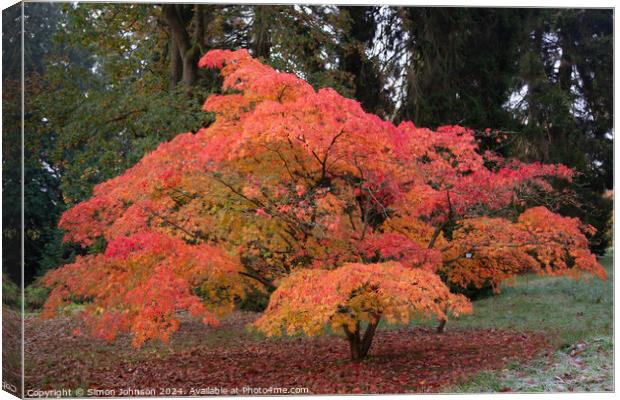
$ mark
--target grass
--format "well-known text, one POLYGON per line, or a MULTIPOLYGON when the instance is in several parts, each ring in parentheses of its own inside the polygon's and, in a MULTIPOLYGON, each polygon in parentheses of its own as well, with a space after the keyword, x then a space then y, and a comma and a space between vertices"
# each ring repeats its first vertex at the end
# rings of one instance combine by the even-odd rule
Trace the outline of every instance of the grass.
POLYGON ((467 392, 472 393, 510 391, 521 392, 601 392, 614 390, 613 377, 613 339, 610 335, 596 338, 590 338, 580 342, 568 349, 562 349, 555 352, 549 359, 543 358, 534 361, 526 365, 512 365, 501 371, 483 371, 466 381, 452 387, 447 391, 463 393, 467 392))
POLYGON ((593 279, 577 281, 562 277, 549 278, 534 276, 520 277, 513 286, 503 286, 501 295, 474 302, 474 313, 456 320, 450 320, 446 328, 490 327, 547 332, 550 343, 558 350, 548 358, 537 360, 527 365, 512 365, 501 371, 485 371, 478 374, 472 379, 450 388, 450 392, 539 391, 613 391, 613 249, 600 259, 608 274, 608 279, 604 281, 593 279))

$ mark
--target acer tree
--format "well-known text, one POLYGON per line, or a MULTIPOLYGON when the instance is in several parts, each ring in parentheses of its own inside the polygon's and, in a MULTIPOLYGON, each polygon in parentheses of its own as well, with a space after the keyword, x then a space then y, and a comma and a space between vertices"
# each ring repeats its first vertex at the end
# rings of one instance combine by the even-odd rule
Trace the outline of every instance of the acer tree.
POLYGON ((352 360, 360 360, 367 356, 377 327, 381 319, 385 318, 388 322, 405 324, 414 319, 435 317, 446 318, 448 313, 455 315, 465 312, 471 312, 471 305, 464 296, 452 294, 436 274, 422 268, 410 268, 398 262, 364 264, 348 263, 333 270, 312 269, 296 272, 284 281, 272 297, 266 313, 256 322, 256 326, 268 335, 280 335, 283 331, 289 334, 303 333, 307 335, 315 335, 323 332, 325 326, 330 326, 335 332, 343 331, 350 345, 352 360))
MULTIPOLYGON (((136 346, 153 337, 165 340, 178 326, 176 311, 185 310, 215 325, 218 315, 229 310, 251 285, 271 294, 270 304, 255 326, 269 335, 291 333, 320 334, 328 325, 344 334, 350 342, 352 359, 366 357, 380 319, 403 323, 417 317, 434 317, 444 321, 448 316, 471 311, 471 305, 465 297, 451 293, 438 274, 443 274, 449 282, 466 287, 489 282, 497 289, 502 281, 524 271, 577 276, 584 271, 605 278, 605 272, 587 248, 586 235, 592 230, 575 219, 562 217, 541 206, 522 211, 524 204, 538 198, 553 206, 553 179, 571 180, 574 172, 562 165, 526 164, 480 149, 478 134, 461 126, 444 126, 434 131, 406 122, 397 126, 363 111, 359 104, 328 88, 317 90, 293 74, 279 72, 250 57, 247 51, 212 50, 199 60, 199 67, 218 68, 223 76, 222 94, 209 96, 203 110, 216 114, 214 123, 196 133, 183 133, 158 147, 125 173, 95 187, 93 197, 64 212, 60 222, 66 240, 87 247, 104 242, 106 252, 82 257, 74 263, 49 273, 43 280, 52 290, 44 312, 50 317, 65 303, 79 298, 88 303, 84 315, 94 334, 112 339, 118 331, 132 331, 136 346)), ((487 137, 502 141, 501 135, 488 131, 487 137)))

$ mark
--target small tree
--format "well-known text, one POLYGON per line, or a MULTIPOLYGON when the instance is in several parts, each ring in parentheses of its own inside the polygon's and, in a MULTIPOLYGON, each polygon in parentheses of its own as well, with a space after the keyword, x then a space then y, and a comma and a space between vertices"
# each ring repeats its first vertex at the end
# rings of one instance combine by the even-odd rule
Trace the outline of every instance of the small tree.
POLYGON ((454 315, 471 311, 471 304, 461 295, 452 294, 436 274, 423 269, 406 267, 396 261, 377 264, 358 264, 350 263, 334 270, 304 270, 294 273, 279 286, 272 296, 269 306, 264 315, 256 322, 256 326, 268 335, 274 335, 303 333, 307 335, 314 335, 322 333, 325 327, 330 326, 336 332, 342 331, 349 342, 352 360, 361 360, 367 356, 377 327, 382 318, 391 323, 401 323, 406 324, 413 319, 436 317, 445 318, 448 311, 454 315))
POLYGON ((177 327, 176 311, 184 308, 214 324, 217 313, 229 310, 251 284, 273 295, 267 312, 257 325, 272 335, 283 331, 317 333, 324 323, 342 328, 352 344, 353 358, 365 357, 380 316, 403 322, 416 315, 444 317, 451 312, 465 312, 469 307, 463 298, 451 295, 436 274, 462 285, 490 280, 495 284, 526 270, 555 274, 590 272, 603 277, 605 273, 589 250, 579 221, 562 217, 542 207, 521 212, 525 200, 539 199, 552 208, 554 192, 549 180, 571 180, 573 171, 561 165, 526 164, 480 149, 476 132, 457 126, 440 127, 435 131, 416 127, 409 121, 398 126, 363 111, 359 104, 329 89, 316 90, 295 75, 278 72, 250 57, 246 51, 212 50, 199 61, 201 67, 218 67, 224 77, 222 94, 209 96, 203 109, 216 115, 214 123, 196 133, 183 133, 158 148, 120 176, 96 186, 92 198, 64 212, 59 225, 66 230, 65 239, 86 247, 107 242, 105 254, 87 256, 46 276, 44 281, 52 290, 44 315, 53 315, 62 304, 78 297, 90 303, 84 314, 96 334, 111 337, 118 331, 132 331, 136 345, 150 338, 166 339, 177 327), (306 297, 310 278, 323 287, 326 304, 317 296, 306 297), (369 325, 363 335, 358 324, 369 325))

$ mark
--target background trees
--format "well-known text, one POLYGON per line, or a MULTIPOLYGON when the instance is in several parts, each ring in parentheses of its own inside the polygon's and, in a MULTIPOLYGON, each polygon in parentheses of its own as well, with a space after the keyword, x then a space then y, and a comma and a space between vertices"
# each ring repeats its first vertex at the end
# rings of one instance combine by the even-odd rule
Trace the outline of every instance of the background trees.
MULTIPOLYGON (((26 281, 32 280, 40 270, 61 264, 81 250, 62 244, 55 223, 65 207, 90 197, 94 185, 119 174, 163 141, 182 131, 195 131, 212 123, 212 116, 200 111, 205 96, 219 87, 217 74, 197 69, 191 61, 210 48, 248 48, 251 53, 279 69, 296 73, 315 87, 331 86, 346 96, 359 99, 366 110, 396 121, 411 119, 418 125, 432 127, 458 123, 474 128, 484 145, 508 156, 565 164, 579 171, 571 187, 577 193, 574 203, 562 205, 562 213, 578 217, 598 228, 589 245, 598 252, 607 248, 611 203, 601 195, 612 186, 612 57, 612 15, 610 10, 445 9, 439 8, 260 6, 81 4, 31 4, 26 7, 27 88, 27 139, 33 175, 27 210, 44 213, 28 219, 26 281), (487 126, 511 132, 510 139, 500 144, 482 134, 487 126)), ((6 152, 4 188, 10 187, 10 158, 6 152)), ((18 215, 6 206, 5 220, 18 215)), ((6 58, 18 47, 4 46, 6 58)), ((5 139, 12 134, 5 122, 5 139)))

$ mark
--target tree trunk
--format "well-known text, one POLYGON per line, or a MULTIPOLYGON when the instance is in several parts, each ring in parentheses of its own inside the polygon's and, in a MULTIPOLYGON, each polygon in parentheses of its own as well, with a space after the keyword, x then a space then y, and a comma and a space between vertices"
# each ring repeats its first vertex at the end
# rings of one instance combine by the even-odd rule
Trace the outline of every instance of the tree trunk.
POLYGON ((183 72, 182 81, 187 87, 191 87, 195 85, 197 81, 198 75, 198 69, 197 64, 199 60, 200 55, 200 51, 197 45, 193 45, 185 54, 183 58, 183 72))
POLYGON ((356 329, 352 332, 345 326, 345 333, 349 342, 351 357, 351 359, 355 361, 359 360, 363 358, 362 353, 361 345, 360 332, 359 321, 356 325, 356 329))
POLYGON ((182 61, 180 53, 175 40, 171 37, 169 45, 170 50, 169 54, 170 58, 170 89, 174 88, 180 80, 182 76, 182 61))
POLYGON ((254 7, 254 22, 252 27, 251 40, 251 45, 253 56, 265 60, 269 60, 271 48, 271 33, 269 27, 273 19, 272 10, 273 6, 262 6, 258 5, 254 7))
POLYGON ((349 16, 350 24, 340 47, 340 69, 350 74, 354 79, 354 98, 360 102, 365 111, 374 113, 384 117, 388 114, 388 104, 383 88, 384 84, 380 72, 374 63, 366 56, 365 49, 372 45, 378 25, 375 16, 378 7, 370 6, 366 7, 358 6, 342 6, 338 8, 345 14, 349 16))
POLYGON ((273 282, 257 274, 250 272, 241 271, 239 274, 255 280, 256 281, 262 284, 266 290, 270 293, 273 293, 277 288, 273 283, 273 282))
POLYGON ((360 361, 366 358, 370 349, 378 325, 380 320, 380 316, 377 316, 374 322, 369 323, 364 334, 361 334, 360 323, 358 322, 353 332, 346 327, 344 329, 348 341, 349 341, 351 357, 352 361, 360 361))
POLYGON ((445 331, 445 326, 447 322, 447 319, 441 319, 436 329, 436 333, 444 333, 445 331))
POLYGON ((205 26, 204 15, 204 5, 195 4, 194 7, 194 41, 201 49, 204 44, 204 35, 205 29, 204 24, 205 26))
POLYGON ((188 21, 186 21, 184 6, 183 4, 166 4, 162 6, 164 20, 170 29, 170 33, 175 43, 182 60, 182 82, 189 87, 193 86, 196 82, 198 68, 197 64, 200 51, 198 44, 192 45, 191 39, 187 30, 188 21))

